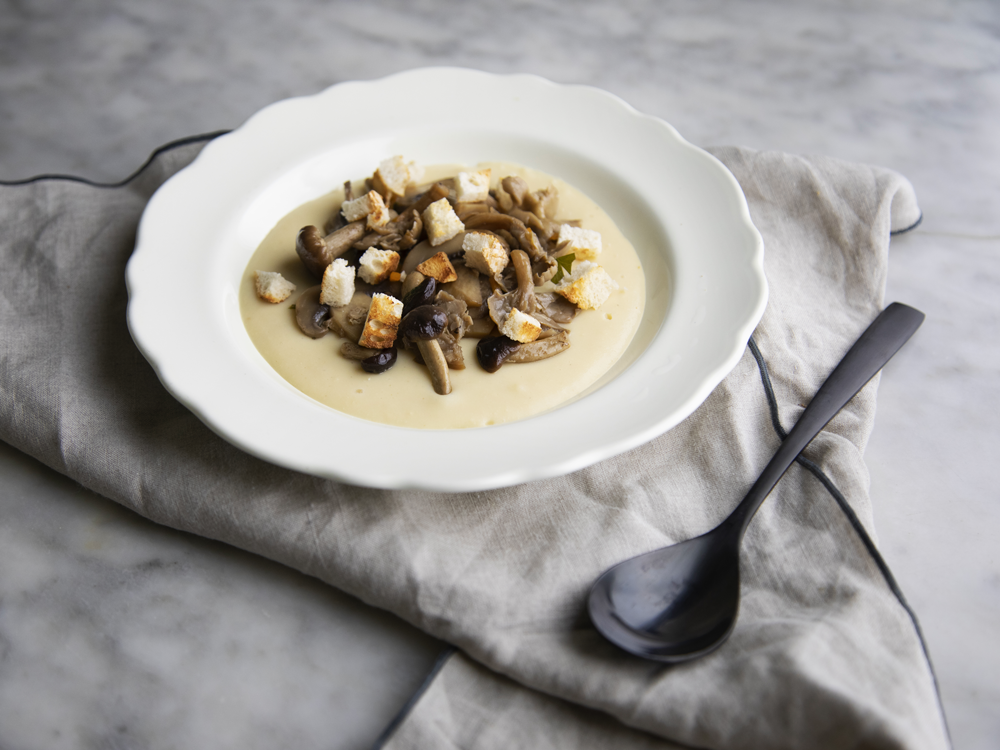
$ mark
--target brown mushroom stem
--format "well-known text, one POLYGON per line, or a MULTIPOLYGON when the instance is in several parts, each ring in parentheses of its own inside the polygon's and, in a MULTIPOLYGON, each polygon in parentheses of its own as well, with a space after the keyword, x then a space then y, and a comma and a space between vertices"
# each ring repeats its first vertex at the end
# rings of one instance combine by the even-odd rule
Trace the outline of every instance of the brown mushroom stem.
POLYGON ((320 279, 327 266, 344 253, 358 240, 366 234, 365 221, 356 221, 342 227, 325 237, 318 228, 312 225, 301 228, 296 241, 296 252, 308 270, 320 279))
POLYGON ((511 262, 514 267, 517 281, 517 287, 513 301, 513 306, 528 314, 533 313, 536 306, 533 277, 530 261, 528 254, 521 250, 513 250, 511 254, 511 262))
POLYGON ((435 338, 428 340, 417 340, 416 342, 420 355, 428 369, 435 392, 440 395, 447 395, 452 391, 451 387, 447 361, 439 343, 435 338))

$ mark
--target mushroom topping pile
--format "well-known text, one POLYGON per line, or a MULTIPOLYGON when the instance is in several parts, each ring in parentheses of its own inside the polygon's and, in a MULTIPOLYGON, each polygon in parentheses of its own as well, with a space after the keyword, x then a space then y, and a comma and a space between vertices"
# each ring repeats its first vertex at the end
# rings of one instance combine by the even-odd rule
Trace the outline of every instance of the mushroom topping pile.
POLYGON ((302 293, 295 304, 296 321, 304 334, 317 339, 330 332, 344 339, 339 352, 373 374, 385 372, 395 364, 400 348, 426 367, 434 391, 444 396, 452 391, 450 371, 466 369, 461 339, 477 337, 476 357, 482 369, 492 374, 505 364, 534 362, 554 356, 570 347, 569 324, 581 310, 598 308, 618 286, 596 261, 601 250, 601 235, 575 221, 557 221, 558 191, 552 186, 533 192, 522 178, 513 174, 491 182, 490 169, 459 173, 452 178, 421 186, 422 170, 396 156, 382 162, 360 191, 345 182, 345 199, 323 229, 310 225, 299 230, 295 249, 305 268, 319 282, 302 293))

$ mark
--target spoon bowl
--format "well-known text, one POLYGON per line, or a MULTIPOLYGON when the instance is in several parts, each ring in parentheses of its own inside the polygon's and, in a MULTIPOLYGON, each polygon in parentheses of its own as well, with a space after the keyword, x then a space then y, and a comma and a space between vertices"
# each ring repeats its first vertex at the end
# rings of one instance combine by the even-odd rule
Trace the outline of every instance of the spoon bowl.
POLYGON ((599 632, 622 649, 642 657, 668 663, 682 662, 708 654, 726 642, 737 621, 740 593, 739 552, 743 534, 757 509, 802 450, 915 332, 925 318, 922 312, 895 302, 876 318, 826 380, 752 488, 726 520, 706 534, 628 559, 605 572, 592 587, 588 602, 591 620, 599 632))
POLYGON ((610 569, 596 581, 590 597, 591 618, 600 632, 628 651, 666 662, 687 660, 710 652, 723 643, 736 624, 739 598, 738 542, 726 537, 732 530, 721 526, 704 535, 632 558, 610 569))

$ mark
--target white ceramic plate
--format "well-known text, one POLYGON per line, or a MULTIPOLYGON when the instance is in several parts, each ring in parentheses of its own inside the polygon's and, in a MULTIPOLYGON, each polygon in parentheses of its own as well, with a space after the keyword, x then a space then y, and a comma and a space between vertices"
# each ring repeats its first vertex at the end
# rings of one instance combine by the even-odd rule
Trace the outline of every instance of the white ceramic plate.
POLYGON ((410 71, 375 81, 340 84, 314 96, 281 101, 262 110, 237 130, 208 144, 195 161, 156 191, 141 220, 136 249, 127 268, 129 326, 134 339, 170 392, 226 440, 267 461, 303 472, 365 486, 453 491, 483 490, 568 473, 633 448, 669 430, 694 411, 738 361, 767 301, 762 239, 751 222, 740 185, 717 159, 683 140, 668 123, 639 113, 611 94, 589 87, 557 85, 535 76, 499 76, 463 69, 438 68, 410 71), (368 422, 327 408, 286 383, 256 351, 241 321, 237 291, 247 260, 276 221, 294 208, 370 171, 381 159, 397 154, 422 164, 509 160, 553 174, 580 188, 606 210, 637 249, 646 275, 647 299, 643 326, 610 381, 568 405, 520 422, 467 430, 415 430, 368 422), (542 446, 537 435, 560 436, 542 446))

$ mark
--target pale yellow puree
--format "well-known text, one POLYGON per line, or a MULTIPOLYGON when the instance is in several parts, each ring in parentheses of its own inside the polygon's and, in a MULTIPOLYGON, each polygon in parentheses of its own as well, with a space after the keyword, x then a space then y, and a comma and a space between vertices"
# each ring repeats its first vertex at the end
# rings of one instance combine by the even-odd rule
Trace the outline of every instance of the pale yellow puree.
MULTIPOLYGON (((482 163, 473 169, 491 168, 494 187, 505 175, 521 175, 533 191, 554 184, 560 194, 557 220, 580 219, 583 227, 600 231, 604 248, 597 261, 620 286, 599 309, 583 311, 569 324, 571 348, 547 360, 523 364, 509 364, 490 375, 476 361, 475 346, 479 339, 463 339, 466 370, 450 370, 453 392, 445 397, 434 393, 426 367, 412 362, 412 353, 400 347, 396 365, 384 374, 372 375, 338 353, 344 339, 332 333, 315 340, 304 335, 297 326, 292 307, 299 294, 319 282, 304 269, 294 250, 296 233, 305 225, 323 226, 344 199, 342 189, 294 209, 271 230, 250 259, 241 282, 240 303, 244 325, 258 351, 280 375, 299 390, 331 408, 363 419, 405 427, 437 429, 480 427, 525 419, 572 401, 600 381, 614 367, 635 334, 643 314, 645 295, 643 270, 636 251, 605 212, 581 192, 559 179, 518 165, 506 163, 482 163), (299 287, 284 303, 273 304, 260 300, 254 292, 254 271, 278 271, 299 287)), ((427 182, 452 176, 469 167, 444 165, 425 169, 427 182)), ((601 429, 598 417, 593 428, 601 429)))

